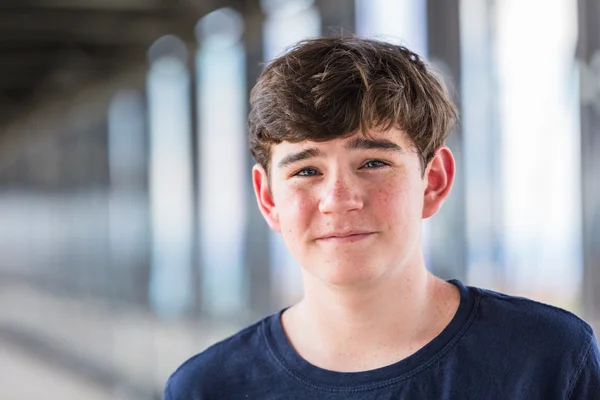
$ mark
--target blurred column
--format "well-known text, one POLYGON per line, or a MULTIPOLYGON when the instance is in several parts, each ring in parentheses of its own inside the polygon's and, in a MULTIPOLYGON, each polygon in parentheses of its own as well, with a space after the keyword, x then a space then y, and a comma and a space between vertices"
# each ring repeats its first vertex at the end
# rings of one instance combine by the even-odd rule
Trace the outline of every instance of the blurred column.
POLYGON ((146 132, 145 125, 146 117, 144 99, 138 90, 121 90, 113 96, 108 109, 108 143, 110 184, 109 205, 109 225, 111 269, 110 278, 116 297, 144 304, 147 299, 147 271, 146 242, 148 215, 146 184, 146 132))
POLYGON ((118 318, 123 301, 130 302, 136 307, 145 307, 149 305, 150 260, 149 247, 150 221, 148 187, 148 146, 146 100, 144 90, 125 89, 119 91, 112 97, 108 111, 108 145, 110 186, 109 191, 109 235, 110 257, 109 281, 112 291, 110 301, 110 317, 104 325, 107 331, 94 334, 104 338, 93 343, 108 343, 110 348, 105 349, 105 356, 112 353, 111 368, 117 368, 122 361, 123 342, 127 342, 127 352, 144 356, 144 360, 138 360, 137 374, 151 380, 154 374, 153 346, 152 335, 144 335, 133 341, 123 341, 123 330, 118 328, 122 321, 118 318))
POLYGON ((355 0, 356 14, 356 33, 361 36, 374 38, 405 46, 414 52, 422 56, 427 56, 427 39, 426 0, 355 0))
POLYGON ((268 62, 280 55, 291 46, 302 40, 320 35, 321 31, 321 16, 313 0, 261 0, 261 7, 266 17, 263 27, 263 38, 264 42, 263 55, 268 62))
POLYGON ((566 0, 551 0, 544 2, 543 14, 538 3, 518 0, 502 0, 494 3, 494 26, 496 38, 498 93, 501 138, 500 153, 502 170, 503 246, 505 261, 507 291, 571 309, 577 300, 582 271, 580 204, 578 100, 576 70, 573 58, 576 44, 576 3, 566 0))
MULTIPOLYGON (((321 31, 321 21, 319 11, 313 4, 313 0, 261 0, 261 6, 266 17, 263 27, 263 38, 264 42, 263 53, 264 59, 268 61, 273 59, 282 54, 289 47, 304 39, 318 36, 321 31)), ((279 306, 289 305, 299 300, 302 294, 302 288, 301 269, 297 262, 288 251, 280 234, 270 231, 269 236, 269 245, 271 272, 272 293, 275 304, 279 306)))
POLYGON ((199 136, 198 140, 200 203, 199 221, 202 268, 202 305, 205 312, 214 316, 225 317, 238 316, 245 313, 247 293, 244 253, 244 230, 246 226, 246 204, 249 200, 244 189, 249 176, 245 174, 247 147, 244 139, 246 108, 245 53, 241 38, 244 31, 243 21, 238 12, 224 7, 205 16, 196 24, 196 34, 199 45, 197 56, 199 136))
POLYGON ((151 66, 148 78, 150 149, 149 183, 150 187, 150 205, 152 226, 151 241, 151 264, 150 297, 152 306, 158 314, 168 316, 179 316, 188 313, 192 307, 193 296, 192 251, 193 221, 192 186, 190 80, 187 64, 187 51, 185 43, 175 36, 168 35, 157 40, 149 50, 151 66))
MULTIPOLYGON (((200 138, 199 125, 201 118, 199 111, 199 78, 198 73, 190 73, 190 108, 193 113, 190 123, 191 133, 191 141, 190 139, 192 170, 191 174, 192 186, 192 219, 194 222, 192 225, 192 269, 191 279, 193 280, 193 316, 201 319, 203 310, 202 277, 202 267, 200 233, 200 226, 198 222, 200 219, 200 172, 198 166, 200 162, 200 138)), ((190 28, 190 37, 185 40, 189 54, 195 54, 198 50, 198 46, 194 30, 190 28)), ((197 65, 196 57, 189 57, 187 67, 191 71, 196 71, 197 65)))
POLYGON ((65 282, 72 281, 77 292, 103 296, 108 296, 113 286, 110 277, 108 186, 109 172, 108 130, 106 115, 107 104, 103 101, 97 104, 105 111, 95 118, 92 112, 73 107, 68 127, 57 143, 62 149, 59 178, 56 183, 62 186, 61 195, 57 199, 58 213, 57 227, 67 240, 61 252, 64 257, 64 264, 70 264, 71 274, 65 278, 65 282))
POLYGON ((314 2, 320 15, 321 27, 320 32, 326 36, 339 35, 348 36, 354 34, 356 31, 356 9, 355 0, 316 0, 314 2))
POLYGON ((580 85, 581 95, 581 143, 582 195, 583 258, 584 264, 583 297, 584 316, 594 325, 597 335, 600 328, 600 23, 600 3, 596 0, 578 0, 579 27, 578 57, 581 67, 580 85))
POLYGON ((500 135, 497 98, 498 91, 496 63, 494 54, 496 43, 494 30, 492 0, 460 0, 461 33, 460 37, 462 74, 469 79, 461 79, 462 106, 460 122, 463 137, 466 220, 466 226, 468 250, 467 260, 469 284, 487 287, 493 287, 499 290, 503 288, 503 257, 502 234, 503 215, 502 202, 502 183, 500 173, 500 135))
MULTIPOLYGON (((248 201, 246 203, 247 224, 245 234, 245 245, 244 254, 248 271, 249 287, 249 305, 252 312, 255 316, 267 315, 275 311, 276 306, 273 297, 273 284, 271 277, 269 246, 270 229, 264 220, 257 206, 251 180, 251 168, 256 162, 249 151, 246 151, 246 160, 245 189, 248 201)), ((263 35, 264 21, 264 15, 260 7, 259 0, 249 1, 244 17, 246 29, 243 40, 246 51, 246 98, 249 98, 250 92, 263 69, 264 55, 264 39, 263 35)), ((243 141, 247 148, 248 144, 247 139, 243 141)))
MULTIPOLYGON (((457 126, 449 137, 446 143, 451 149, 456 161, 456 175, 451 195, 442 208, 431 220, 428 231, 429 235, 429 264, 432 271, 437 275, 443 278, 455 278, 464 280, 466 276, 466 235, 465 212, 465 181, 463 157, 463 137, 457 126)), ((441 75, 447 86, 459 110, 462 110, 459 92, 461 79, 459 0, 427 0, 427 57, 434 67, 441 75)))

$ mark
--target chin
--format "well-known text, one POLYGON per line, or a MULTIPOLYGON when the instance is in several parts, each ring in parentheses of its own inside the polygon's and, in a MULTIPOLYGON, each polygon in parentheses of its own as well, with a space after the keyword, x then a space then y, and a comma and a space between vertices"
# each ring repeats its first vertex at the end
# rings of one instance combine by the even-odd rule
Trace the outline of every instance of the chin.
POLYGON ((354 262, 350 263, 337 263, 334 265, 331 263, 323 263, 323 269, 316 271, 316 274, 320 280, 332 286, 345 287, 354 287, 375 282, 384 275, 384 271, 380 268, 372 267, 365 267, 365 265, 373 265, 372 261, 369 263, 358 263, 354 262))

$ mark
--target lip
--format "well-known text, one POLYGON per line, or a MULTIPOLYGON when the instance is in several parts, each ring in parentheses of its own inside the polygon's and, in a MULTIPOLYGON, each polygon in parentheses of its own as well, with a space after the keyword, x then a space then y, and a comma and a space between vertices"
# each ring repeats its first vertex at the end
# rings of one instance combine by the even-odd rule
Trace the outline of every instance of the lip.
POLYGON ((360 241, 372 236, 376 232, 347 232, 345 233, 339 233, 329 234, 326 236, 317 239, 318 241, 334 243, 350 243, 360 241))

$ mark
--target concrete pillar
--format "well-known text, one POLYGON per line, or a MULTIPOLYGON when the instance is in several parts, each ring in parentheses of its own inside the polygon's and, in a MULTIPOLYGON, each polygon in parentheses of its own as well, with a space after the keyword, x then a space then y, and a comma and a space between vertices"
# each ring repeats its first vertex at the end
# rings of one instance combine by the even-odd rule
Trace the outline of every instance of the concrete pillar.
MULTIPOLYGON (((249 307, 252 313, 257 316, 266 315, 275 311, 276 305, 274 304, 270 269, 269 242, 269 228, 260 213, 256 203, 251 180, 251 169, 255 161, 248 150, 247 155, 247 171, 246 198, 248 223, 245 238, 245 259, 248 270, 249 288, 249 307)), ((248 98, 251 90, 263 68, 264 56, 263 26, 264 16, 258 1, 250 1, 244 11, 245 29, 244 42, 246 50, 246 75, 248 98)))
MULTIPOLYGON (((465 194, 464 169, 461 132, 457 127, 447 140, 456 160, 456 176, 451 196, 437 215, 431 219, 429 234, 430 239, 429 256, 429 264, 432 271, 437 275, 443 278, 455 278, 463 280, 466 278, 466 239, 465 216, 465 194)), ((441 73, 460 111, 460 100, 459 91, 461 80, 459 0, 428 0, 427 7, 428 58, 441 73)))
POLYGON ((600 329, 600 26, 597 22, 600 18, 600 3, 596 0, 579 0, 578 6, 579 22, 578 58, 581 66, 581 79, 580 83, 581 97, 581 142, 582 194, 582 225, 583 259, 584 267, 582 295, 583 305, 583 316, 595 326, 596 332, 600 329))
POLYGON ((356 9, 354 0, 316 0, 315 3, 320 12, 321 16, 322 35, 326 36, 337 35, 342 35, 347 36, 355 33, 356 21, 355 22, 356 9))
POLYGON ((462 23, 460 45, 461 73, 470 78, 461 81, 460 90, 462 107, 460 121, 463 155, 465 188, 465 226, 467 245, 466 257, 468 282, 474 285, 502 290, 504 286, 503 210, 502 197, 500 124, 498 110, 497 67, 494 58, 496 43, 494 27, 492 0, 461 0, 460 19, 462 23))

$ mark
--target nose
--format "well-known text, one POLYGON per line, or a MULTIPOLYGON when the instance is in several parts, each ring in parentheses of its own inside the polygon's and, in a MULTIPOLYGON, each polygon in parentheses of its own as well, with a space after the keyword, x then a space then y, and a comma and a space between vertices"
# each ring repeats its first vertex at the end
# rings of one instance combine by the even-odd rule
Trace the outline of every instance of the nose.
POLYGON ((332 177, 326 182, 319 205, 319 209, 321 213, 332 213, 341 214, 356 210, 363 209, 364 203, 359 182, 357 182, 350 177, 339 174, 332 177))

